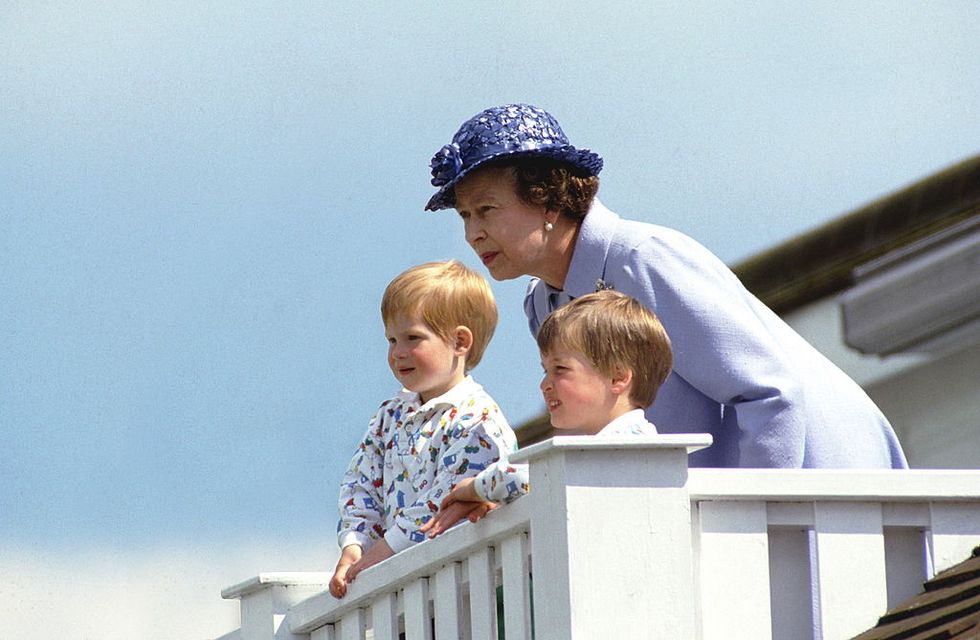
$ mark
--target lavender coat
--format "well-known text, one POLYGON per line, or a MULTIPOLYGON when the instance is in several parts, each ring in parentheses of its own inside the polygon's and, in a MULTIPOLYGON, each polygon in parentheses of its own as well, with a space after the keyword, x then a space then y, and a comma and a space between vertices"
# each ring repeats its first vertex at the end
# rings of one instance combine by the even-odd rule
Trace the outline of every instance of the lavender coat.
POLYGON ((634 297, 657 314, 667 331, 674 349, 674 369, 645 414, 661 433, 710 432, 715 444, 690 456, 692 467, 907 468, 905 457, 889 422, 862 389, 746 289, 728 267, 704 247, 682 233, 656 225, 623 220, 596 200, 582 223, 563 291, 558 291, 538 279, 531 280, 524 306, 533 335, 549 312, 573 298, 595 291, 598 283, 634 297))

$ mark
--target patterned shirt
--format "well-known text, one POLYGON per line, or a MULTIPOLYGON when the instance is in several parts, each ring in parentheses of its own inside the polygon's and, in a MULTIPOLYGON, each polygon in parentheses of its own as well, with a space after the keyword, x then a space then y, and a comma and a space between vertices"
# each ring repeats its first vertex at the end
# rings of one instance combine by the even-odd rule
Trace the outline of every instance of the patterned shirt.
MULTIPOLYGON (((500 460, 479 473, 474 480, 474 487, 478 495, 484 500, 497 503, 509 503, 529 491, 528 464, 510 464, 505 454, 500 460)), ((604 437, 623 436, 640 436, 657 435, 656 427, 646 419, 642 409, 634 409, 620 416, 612 421, 595 435, 604 437)))
POLYGON ((443 497, 462 479, 476 475, 505 454, 516 449, 516 437, 494 400, 468 375, 464 380, 443 395, 420 404, 418 394, 405 390, 383 403, 371 421, 342 481, 339 500, 338 542, 342 548, 351 544, 359 544, 366 550, 383 537, 395 553, 425 539, 419 529, 436 512, 443 497))

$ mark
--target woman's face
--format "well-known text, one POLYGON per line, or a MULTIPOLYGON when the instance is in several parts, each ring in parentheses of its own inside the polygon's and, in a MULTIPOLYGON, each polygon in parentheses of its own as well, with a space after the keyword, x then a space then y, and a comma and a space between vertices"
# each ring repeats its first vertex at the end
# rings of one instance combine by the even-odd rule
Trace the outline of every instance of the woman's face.
POLYGON ((465 177, 455 188, 456 208, 464 224, 465 237, 495 280, 508 280, 524 275, 542 276, 549 268, 549 256, 546 251, 546 233, 543 226, 547 219, 553 221, 558 216, 548 213, 545 207, 525 203, 516 195, 514 178, 506 168, 493 167, 480 169, 465 177))

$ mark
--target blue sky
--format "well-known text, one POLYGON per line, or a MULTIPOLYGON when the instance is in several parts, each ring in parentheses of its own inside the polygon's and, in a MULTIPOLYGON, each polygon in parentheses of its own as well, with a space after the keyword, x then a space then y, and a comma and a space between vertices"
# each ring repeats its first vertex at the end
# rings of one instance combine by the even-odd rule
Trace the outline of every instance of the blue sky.
MULTIPOLYGON (((573 142, 604 155, 601 199, 625 216, 679 228, 733 263, 980 151, 980 5, 974 2, 642 3, 596 7, 595 3, 400 3, 392 7, 299 2, 11 2, 0 7, 0 517, 0 576, 18 596, 3 614, 22 637, 44 636, 28 600, 52 598, 85 567, 92 592, 125 600, 114 626, 120 637, 202 637, 227 631, 219 589, 264 569, 325 570, 335 559, 335 488, 366 421, 397 386, 387 369, 378 303, 386 282, 413 263, 456 257, 482 271, 453 212, 423 213, 430 193, 428 161, 465 119, 488 106, 515 101, 538 103, 556 116, 573 142), (184 608, 202 607, 200 620, 153 622, 161 592, 140 587, 159 577, 184 608)), ((520 311, 525 280, 494 284, 502 325, 476 374, 516 425, 540 411, 537 355, 520 311)))

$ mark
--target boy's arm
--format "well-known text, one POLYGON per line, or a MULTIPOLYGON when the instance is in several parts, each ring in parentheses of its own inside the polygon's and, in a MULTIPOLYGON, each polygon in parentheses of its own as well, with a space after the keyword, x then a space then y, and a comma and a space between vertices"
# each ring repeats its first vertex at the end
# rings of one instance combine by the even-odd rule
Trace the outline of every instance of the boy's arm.
POLYGON ((406 507, 395 520, 394 526, 386 533, 385 538, 395 553, 426 539, 422 527, 439 511, 439 503, 463 480, 471 478, 489 467, 505 452, 513 449, 514 441, 511 429, 494 403, 488 399, 459 408, 456 418, 443 427, 443 432, 449 441, 438 451, 437 468, 432 485, 413 504, 406 507))
POLYGON ((356 544, 352 544, 343 548, 341 555, 329 584, 329 591, 336 598, 341 598, 346 595, 347 587, 347 583, 354 578, 349 577, 349 570, 362 558, 362 547, 356 544))
POLYGON ((375 544, 352 566, 350 566, 346 573, 346 583, 353 582, 360 572, 377 564, 393 556, 394 552, 385 540, 381 540, 375 544))
POLYGON ((475 522, 481 519, 490 511, 496 508, 498 504, 481 498, 474 487, 476 478, 466 478, 461 481, 443 500, 437 513, 421 527, 420 531, 428 537, 433 538, 465 519, 475 522))
POLYGON ((500 504, 506 504, 529 492, 528 464, 510 464, 505 454, 497 461, 482 471, 474 478, 473 489, 476 498, 482 500, 500 504))
POLYGON ((528 468, 526 464, 510 465, 505 455, 474 477, 464 479, 457 484, 443 500, 437 514, 419 529, 431 539, 464 519, 475 522, 481 519, 489 512, 501 504, 508 504, 529 491, 528 468))
POLYGON ((343 549, 352 544, 365 548, 369 547, 384 536, 383 520, 384 506, 382 495, 384 455, 383 443, 384 433, 383 420, 388 403, 384 403, 372 420, 354 455, 342 481, 338 503, 340 518, 338 524, 338 544, 343 549))

